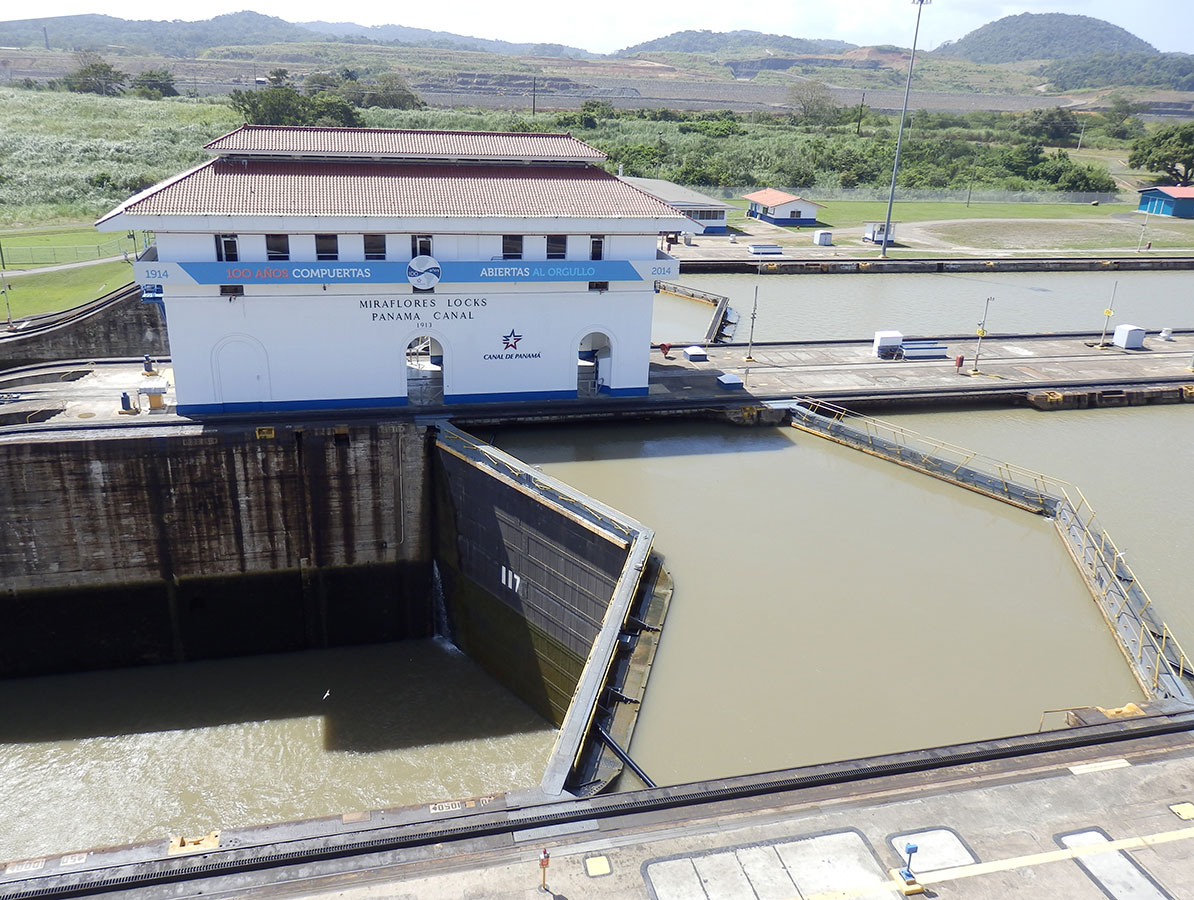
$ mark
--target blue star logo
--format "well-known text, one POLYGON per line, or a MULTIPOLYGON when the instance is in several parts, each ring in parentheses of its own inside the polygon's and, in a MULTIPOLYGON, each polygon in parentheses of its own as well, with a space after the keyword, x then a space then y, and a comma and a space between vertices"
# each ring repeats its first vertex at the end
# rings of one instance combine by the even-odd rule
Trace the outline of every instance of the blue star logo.
POLYGON ((510 333, 502 337, 504 344, 504 349, 509 350, 516 350, 518 342, 522 339, 521 335, 515 333, 513 328, 510 333))

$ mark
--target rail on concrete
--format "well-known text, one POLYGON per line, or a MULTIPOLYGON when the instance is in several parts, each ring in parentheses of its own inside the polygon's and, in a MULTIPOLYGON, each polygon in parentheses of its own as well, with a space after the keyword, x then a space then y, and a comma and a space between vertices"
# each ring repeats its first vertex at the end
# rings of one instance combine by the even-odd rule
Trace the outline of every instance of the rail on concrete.
POLYGON ((1142 688, 1151 699, 1175 699, 1194 704, 1194 666, 1167 625, 1160 619, 1152 601, 1077 486, 877 419, 861 416, 835 404, 808 398, 771 404, 790 409, 792 426, 1039 514, 1050 516, 1142 688))
POLYGON ((657 291, 688 299, 692 299, 713 305, 715 309, 704 337, 704 343, 708 344, 716 342, 726 324, 727 317, 730 311, 729 297, 696 289, 670 282, 656 281, 655 286, 657 291))

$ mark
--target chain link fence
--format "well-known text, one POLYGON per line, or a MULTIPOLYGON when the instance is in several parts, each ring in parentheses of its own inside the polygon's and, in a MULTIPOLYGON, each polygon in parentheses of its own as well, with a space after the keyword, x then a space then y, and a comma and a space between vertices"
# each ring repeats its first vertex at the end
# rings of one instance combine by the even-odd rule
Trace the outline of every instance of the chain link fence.
POLYGON ((116 238, 93 245, 35 247, 7 246, 0 239, 0 258, 3 262, 3 267, 9 269, 28 266, 51 265, 122 256, 127 251, 131 250, 131 242, 126 238, 116 238))

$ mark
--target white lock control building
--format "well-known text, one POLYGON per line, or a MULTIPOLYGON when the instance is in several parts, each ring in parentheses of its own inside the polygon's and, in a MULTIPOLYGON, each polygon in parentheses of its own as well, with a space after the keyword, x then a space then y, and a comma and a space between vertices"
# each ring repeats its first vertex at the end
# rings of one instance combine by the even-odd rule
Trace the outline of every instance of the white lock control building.
POLYGON ((658 234, 701 228, 665 203, 600 169, 604 153, 566 134, 441 132, 246 125, 206 145, 215 158, 131 198, 98 221, 99 230, 145 229, 156 232, 156 253, 136 261, 136 277, 165 305, 179 413, 393 407, 402 405, 572 398, 593 393, 629 397, 646 394, 654 281, 676 277, 679 264, 657 250, 658 234))

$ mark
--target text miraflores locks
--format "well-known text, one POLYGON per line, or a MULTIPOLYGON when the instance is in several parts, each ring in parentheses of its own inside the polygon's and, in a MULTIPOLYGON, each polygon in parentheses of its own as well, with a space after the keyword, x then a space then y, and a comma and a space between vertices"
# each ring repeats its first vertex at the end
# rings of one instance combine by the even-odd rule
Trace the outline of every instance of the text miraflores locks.
POLYGON ((419 309, 431 312, 431 320, 473 319, 472 309, 485 307, 489 304, 486 297, 412 297, 402 296, 397 297, 360 299, 359 308, 372 311, 371 321, 422 321, 419 309))

